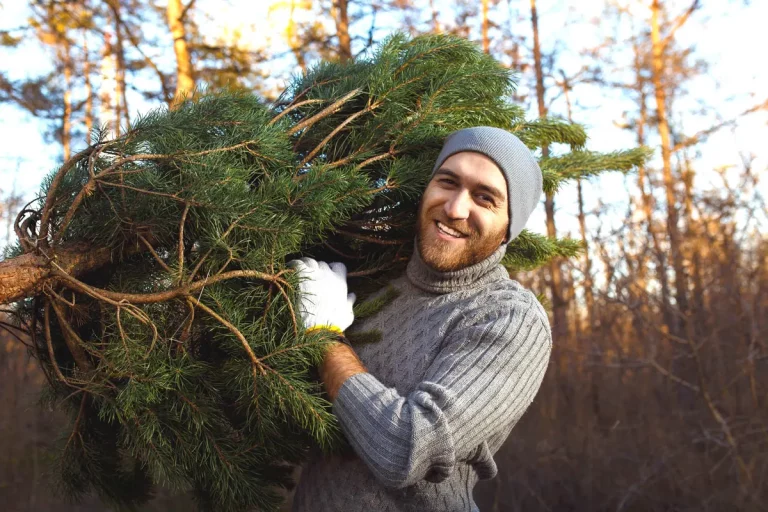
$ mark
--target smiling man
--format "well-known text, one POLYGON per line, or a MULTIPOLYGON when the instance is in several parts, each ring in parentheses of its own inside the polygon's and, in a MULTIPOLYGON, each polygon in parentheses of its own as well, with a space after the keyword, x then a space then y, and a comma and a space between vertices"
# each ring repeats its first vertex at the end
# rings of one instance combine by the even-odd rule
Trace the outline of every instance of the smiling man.
MULTIPOLYGON (((447 138, 419 206, 415 251, 404 275, 391 284, 400 294, 377 314, 361 323, 359 330, 380 330, 382 341, 353 348, 340 342, 329 347, 320 374, 344 433, 356 455, 352 457, 314 455, 303 472, 294 499, 294 512, 364 511, 369 512, 441 512, 478 511, 471 494, 477 480, 495 477, 497 470, 493 456, 536 395, 549 361, 551 337, 547 315, 532 293, 511 279, 500 263, 509 241, 519 235, 542 192, 542 174, 531 152, 512 133, 493 127, 476 127, 456 131, 447 138)), ((300 316, 307 329, 327 328, 341 333, 352 324, 354 295, 347 293, 345 266, 303 259, 293 263, 302 276, 300 316)))

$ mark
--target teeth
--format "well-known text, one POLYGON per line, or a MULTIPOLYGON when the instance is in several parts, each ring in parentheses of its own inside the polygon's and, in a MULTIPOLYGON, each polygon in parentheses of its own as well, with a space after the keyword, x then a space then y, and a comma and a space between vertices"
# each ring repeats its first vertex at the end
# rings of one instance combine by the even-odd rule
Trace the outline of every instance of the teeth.
POLYGON ((450 228, 439 222, 437 222, 437 225, 440 230, 445 233, 449 235, 457 238, 461 238, 463 235, 459 232, 450 228))

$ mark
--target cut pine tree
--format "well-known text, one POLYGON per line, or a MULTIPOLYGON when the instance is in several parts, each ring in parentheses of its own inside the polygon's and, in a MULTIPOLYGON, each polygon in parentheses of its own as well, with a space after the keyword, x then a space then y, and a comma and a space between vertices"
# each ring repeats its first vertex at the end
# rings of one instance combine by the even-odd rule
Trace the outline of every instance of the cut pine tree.
MULTIPOLYGON (((94 492, 110 504, 131 505, 146 501, 158 485, 193 493, 201 510, 277 510, 293 465, 301 462, 311 443, 329 449, 339 439, 339 430, 313 373, 327 341, 321 333, 305 334, 295 317, 296 279, 285 263, 300 254, 347 263, 351 276, 374 276, 403 268, 411 252, 417 203, 446 134, 465 126, 490 125, 512 130, 532 149, 557 142, 569 146, 572 152, 541 160, 546 190, 553 192, 565 181, 613 170, 627 171, 646 159, 644 148, 602 155, 583 150, 586 136, 582 127, 554 119, 524 120, 520 108, 507 102, 515 85, 509 71, 464 39, 448 36, 407 37, 397 33, 369 56, 340 63, 322 62, 294 80, 274 105, 242 92, 211 92, 135 120, 129 131, 115 138, 97 132, 90 147, 69 159, 42 184, 41 199, 23 210, 16 221, 17 246, 0 265, 0 303, 13 303, 13 311, 32 338, 32 349, 48 379, 50 400, 71 412, 71 423, 63 433, 57 467, 64 489, 75 498, 94 492)), ((571 257, 581 248, 575 240, 551 240, 524 231, 510 246, 505 262, 511 269, 535 268, 555 256, 571 257)))

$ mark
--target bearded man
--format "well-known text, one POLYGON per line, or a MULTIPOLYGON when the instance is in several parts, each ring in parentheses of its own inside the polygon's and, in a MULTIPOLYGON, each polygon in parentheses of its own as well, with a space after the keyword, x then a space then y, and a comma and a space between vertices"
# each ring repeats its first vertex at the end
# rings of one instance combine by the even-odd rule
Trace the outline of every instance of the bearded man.
MULTIPOLYGON (((319 373, 339 421, 356 457, 314 455, 302 472, 293 503, 294 512, 441 512, 478 511, 471 494, 478 479, 492 479, 498 471, 493 456, 535 397, 547 367, 551 350, 551 334, 547 315, 533 294, 511 279, 500 263, 509 242, 520 233, 542 193, 542 174, 530 150, 510 132, 492 127, 476 127, 456 131, 446 139, 420 203, 414 252, 404 275, 391 284, 400 294, 382 310, 362 323, 360 330, 379 330, 383 339, 354 349, 342 342, 330 345, 319 373)), ((305 258, 292 263, 303 278, 300 285, 300 316, 307 329, 326 328, 340 333, 352 324, 354 295, 347 293, 346 270, 341 262, 328 264, 305 258)))

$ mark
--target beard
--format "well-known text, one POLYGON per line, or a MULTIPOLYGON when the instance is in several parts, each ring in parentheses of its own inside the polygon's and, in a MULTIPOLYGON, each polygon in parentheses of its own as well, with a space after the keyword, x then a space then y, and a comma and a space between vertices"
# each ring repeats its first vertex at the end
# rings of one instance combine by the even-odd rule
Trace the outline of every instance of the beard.
POLYGON ((501 245, 507 232, 507 226, 503 226, 494 231, 483 234, 466 221, 450 221, 444 218, 439 212, 441 206, 432 207, 433 215, 426 211, 420 206, 417 218, 417 246, 422 259, 427 265, 440 272, 446 272, 459 270, 483 261, 494 253, 501 245), (456 243, 438 238, 434 233, 435 221, 439 221, 443 224, 466 235, 461 244, 456 243))

